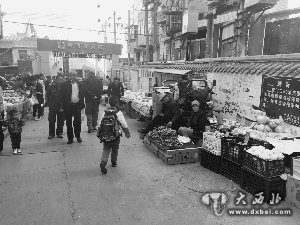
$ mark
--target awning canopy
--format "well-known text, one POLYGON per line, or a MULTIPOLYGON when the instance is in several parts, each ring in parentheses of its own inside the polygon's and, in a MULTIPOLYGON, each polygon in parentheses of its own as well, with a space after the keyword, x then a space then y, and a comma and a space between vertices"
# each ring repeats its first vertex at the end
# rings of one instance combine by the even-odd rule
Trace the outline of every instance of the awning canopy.
POLYGON ((191 70, 185 70, 169 69, 154 69, 153 72, 157 72, 164 73, 172 74, 183 75, 188 74, 186 73, 193 71, 191 70))

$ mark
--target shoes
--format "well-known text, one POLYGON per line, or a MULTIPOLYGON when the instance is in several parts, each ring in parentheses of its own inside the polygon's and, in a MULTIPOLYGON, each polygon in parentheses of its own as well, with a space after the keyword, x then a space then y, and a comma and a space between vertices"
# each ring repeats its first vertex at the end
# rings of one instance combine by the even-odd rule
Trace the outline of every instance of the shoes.
POLYGON ((92 128, 94 129, 91 131, 95 132, 99 129, 95 128, 92 128))
POLYGON ((110 162, 112 163, 112 167, 116 167, 117 166, 117 162, 110 162))
POLYGON ((22 153, 20 149, 17 149, 17 153, 20 154, 22 153))
POLYGON ((68 140, 67 144, 71 144, 75 141, 72 140, 68 140))
POLYGON ((38 121, 41 119, 37 117, 33 120, 38 121))
POLYGON ((57 138, 63 138, 63 135, 61 134, 57 134, 57 138))
POLYGON ((13 154, 17 154, 17 152, 18 154, 17 149, 13 149, 13 154))
POLYGON ((77 140, 80 144, 82 141, 81 137, 78 137, 77 140))
POLYGON ((55 136, 50 136, 49 134, 48 139, 53 139, 54 137, 55 136))
POLYGON ((107 173, 107 169, 105 168, 106 164, 105 162, 101 162, 100 165, 101 170, 102 174, 106 174, 107 173))
POLYGON ((92 133, 92 129, 88 129, 88 133, 92 133))

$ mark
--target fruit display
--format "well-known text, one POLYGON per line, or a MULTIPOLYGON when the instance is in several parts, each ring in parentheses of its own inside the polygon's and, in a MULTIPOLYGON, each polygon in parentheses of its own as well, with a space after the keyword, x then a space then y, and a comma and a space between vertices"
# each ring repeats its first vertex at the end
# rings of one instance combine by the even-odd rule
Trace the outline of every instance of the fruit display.
POLYGON ((271 161, 277 160, 281 160, 284 159, 284 155, 282 154, 280 149, 276 148, 275 148, 271 150, 264 148, 266 147, 260 146, 253 146, 247 150, 247 152, 264 160, 271 161))
POLYGON ((12 90, 5 90, 7 91, 3 91, 3 96, 4 104, 11 105, 17 104, 21 103, 27 99, 26 96, 18 92, 16 92, 12 90))
POLYGON ((154 142, 164 149, 179 149, 181 148, 183 144, 178 140, 178 136, 176 130, 175 130, 162 126, 150 131, 147 135, 148 139, 152 142, 154 142))
POLYGON ((213 132, 204 132, 203 135, 203 142, 202 146, 208 151, 214 154, 215 155, 221 155, 221 138, 225 136, 225 134, 217 131, 213 132))

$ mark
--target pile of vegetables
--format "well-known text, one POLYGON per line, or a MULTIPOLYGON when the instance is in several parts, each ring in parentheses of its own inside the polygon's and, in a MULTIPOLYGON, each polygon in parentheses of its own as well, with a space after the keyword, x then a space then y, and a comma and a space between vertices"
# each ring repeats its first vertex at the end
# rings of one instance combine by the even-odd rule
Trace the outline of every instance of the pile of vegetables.
POLYGON ((283 126, 284 122, 282 118, 281 117, 278 119, 271 119, 266 116, 258 116, 257 119, 256 123, 254 123, 251 125, 252 129, 257 130, 263 132, 268 132, 283 133, 287 133, 291 134, 294 132, 289 128, 283 126))
POLYGON ((277 160, 281 160, 285 157, 284 156, 279 149, 274 148, 273 150, 266 149, 265 147, 261 146, 254 146, 249 149, 246 151, 250 154, 258 157, 264 160, 271 161, 277 160))
POLYGON ((12 91, 14 90, 5 90, 7 91, 3 91, 3 98, 4 102, 11 104, 14 104, 22 102, 26 99, 26 96, 18 92, 12 91))
POLYGON ((176 130, 171 129, 163 126, 160 126, 147 134, 148 139, 157 143, 160 147, 168 149, 178 149, 182 147, 182 143, 178 140, 178 136, 176 130))

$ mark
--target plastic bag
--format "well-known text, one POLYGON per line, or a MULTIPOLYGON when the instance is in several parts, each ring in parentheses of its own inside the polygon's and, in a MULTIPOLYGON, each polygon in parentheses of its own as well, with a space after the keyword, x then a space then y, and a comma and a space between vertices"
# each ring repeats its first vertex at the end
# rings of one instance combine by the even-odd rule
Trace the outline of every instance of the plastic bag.
POLYGON ((35 96, 31 96, 33 97, 29 98, 29 101, 31 105, 34 105, 39 104, 39 103, 36 97, 35 96))

